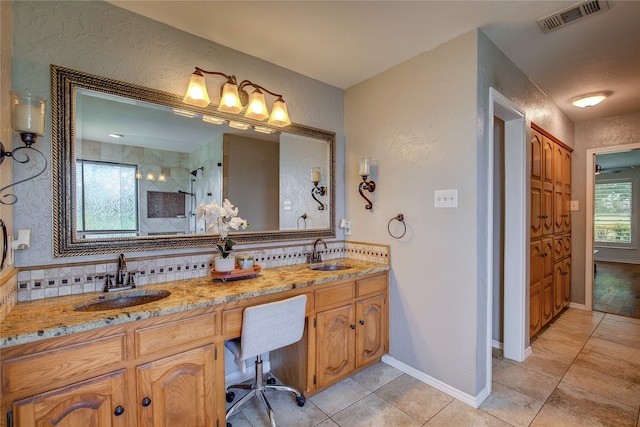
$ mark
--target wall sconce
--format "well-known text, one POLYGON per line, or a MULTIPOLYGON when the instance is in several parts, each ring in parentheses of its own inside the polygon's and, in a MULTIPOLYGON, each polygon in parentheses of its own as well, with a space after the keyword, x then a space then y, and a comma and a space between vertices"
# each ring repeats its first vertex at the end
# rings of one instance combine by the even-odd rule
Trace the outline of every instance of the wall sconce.
MULTIPOLYGON (((37 153, 43 158, 44 166, 41 170, 31 177, 21 180, 0 188, 0 195, 6 190, 16 185, 33 179, 41 175, 47 169, 47 161, 45 156, 38 150, 31 146, 36 142, 38 136, 43 136, 45 131, 45 105, 47 100, 25 92, 14 92, 10 92, 11 98, 11 119, 13 132, 19 134, 24 145, 11 151, 6 151, 4 146, 0 141, 0 164, 4 161, 5 157, 11 157, 15 162, 24 164, 30 161, 28 152, 32 151, 37 153), (20 154, 22 151, 26 151, 21 155, 25 158, 16 158, 16 154, 20 154)), ((19 200, 14 194, 8 193, 0 198, 0 203, 7 205, 13 205, 19 200), (2 200, 9 197, 8 201, 2 200)))
POLYGON ((319 203, 318 210, 325 210, 325 205, 320 201, 316 197, 316 195, 325 196, 326 192, 326 186, 319 186, 319 182, 321 181, 321 167, 311 167, 311 180, 314 184, 314 188, 312 188, 311 192, 313 199, 319 203))
POLYGON ((281 95, 272 92, 263 87, 248 80, 244 80, 238 85, 235 76, 215 71, 207 71, 197 67, 191 77, 183 102, 190 105, 205 107, 211 103, 206 88, 204 74, 217 75, 227 79, 221 89, 221 100, 217 110, 222 112, 238 114, 246 107, 245 117, 259 121, 269 118, 267 124, 278 127, 284 127, 291 124, 288 114, 286 104, 281 95), (270 115, 266 105, 263 90, 276 98, 270 115), (251 85, 254 89, 250 97, 244 88, 251 85))
POLYGON ((371 192, 375 191, 375 181, 366 181, 370 173, 370 159, 367 157, 358 157, 358 172, 364 181, 359 184, 359 192, 362 197, 368 202, 365 206, 366 209, 372 209, 373 206, 371 201, 364 195, 363 190, 371 192))

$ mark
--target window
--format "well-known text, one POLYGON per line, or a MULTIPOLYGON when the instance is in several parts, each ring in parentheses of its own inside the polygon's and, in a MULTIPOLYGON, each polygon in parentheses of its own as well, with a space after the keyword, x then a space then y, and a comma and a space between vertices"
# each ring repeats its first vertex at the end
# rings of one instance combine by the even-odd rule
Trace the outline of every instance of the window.
POLYGON ((80 160, 76 162, 77 214, 77 232, 86 238, 107 237, 129 237, 138 235, 138 192, 136 176, 137 166, 85 160, 80 160))
POLYGON ((608 180, 595 183, 594 230, 594 237, 595 243, 607 246, 629 246, 633 243, 632 238, 633 233, 632 226, 632 204, 633 184, 631 180, 608 180))

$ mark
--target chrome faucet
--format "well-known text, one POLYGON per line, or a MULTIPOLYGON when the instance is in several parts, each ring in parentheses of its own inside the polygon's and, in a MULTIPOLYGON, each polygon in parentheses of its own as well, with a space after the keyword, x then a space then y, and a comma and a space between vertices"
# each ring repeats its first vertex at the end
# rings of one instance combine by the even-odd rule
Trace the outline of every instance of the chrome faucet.
POLYGON ((118 259, 118 263, 116 275, 116 284, 115 282, 116 287, 120 286, 125 285, 125 279, 127 271, 126 259, 124 254, 120 254, 118 259))
POLYGON ((325 251, 328 249, 326 242, 323 239, 320 238, 316 239, 313 245, 313 249, 311 253, 307 255, 307 259, 309 263, 315 263, 322 262, 322 258, 320 253, 317 250, 317 244, 320 242, 324 245, 325 251))

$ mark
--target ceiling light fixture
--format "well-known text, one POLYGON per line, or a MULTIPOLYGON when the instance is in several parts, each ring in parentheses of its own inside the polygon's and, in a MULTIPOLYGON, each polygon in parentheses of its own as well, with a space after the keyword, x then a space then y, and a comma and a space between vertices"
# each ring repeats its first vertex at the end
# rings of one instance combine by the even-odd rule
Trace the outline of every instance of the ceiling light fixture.
POLYGON ((588 108, 597 105, 606 99, 610 94, 609 92, 598 92, 596 93, 592 93, 584 95, 577 97, 572 100, 572 104, 577 107, 582 108, 588 108))
POLYGON ((204 74, 223 76, 226 80, 221 89, 221 100, 217 110, 238 115, 246 108, 244 116, 257 121, 262 121, 268 118, 268 124, 277 127, 284 127, 291 124, 288 114, 286 104, 281 95, 270 91, 263 87, 248 80, 244 80, 238 84, 235 76, 215 71, 207 71, 197 67, 192 75, 183 101, 187 104, 202 107, 208 106, 211 102, 206 87, 204 74), (276 97, 270 115, 266 104, 264 92, 276 97), (250 97, 245 88, 250 85, 254 90, 250 97))

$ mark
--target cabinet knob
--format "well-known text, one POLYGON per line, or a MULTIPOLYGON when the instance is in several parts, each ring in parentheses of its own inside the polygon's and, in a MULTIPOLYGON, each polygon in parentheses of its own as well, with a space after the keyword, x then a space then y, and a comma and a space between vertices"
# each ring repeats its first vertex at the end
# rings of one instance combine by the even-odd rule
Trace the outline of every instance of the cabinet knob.
POLYGON ((361 320, 359 321, 360 325, 364 325, 365 323, 365 321, 363 320, 361 320))
POLYGON ((351 329, 355 329, 356 327, 356 325, 355 324, 351 324, 350 327, 351 329))
POLYGON ((141 403, 143 407, 148 407, 152 402, 150 398, 146 397, 142 400, 142 403, 141 403))
POLYGON ((123 406, 118 406, 115 408, 114 415, 117 416, 121 416, 124 412, 125 411, 123 406))

